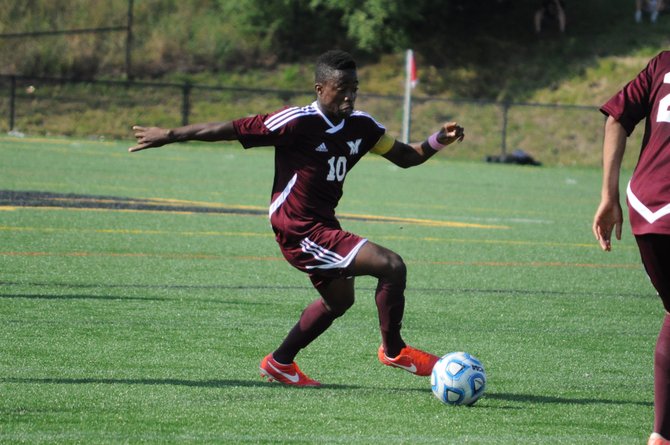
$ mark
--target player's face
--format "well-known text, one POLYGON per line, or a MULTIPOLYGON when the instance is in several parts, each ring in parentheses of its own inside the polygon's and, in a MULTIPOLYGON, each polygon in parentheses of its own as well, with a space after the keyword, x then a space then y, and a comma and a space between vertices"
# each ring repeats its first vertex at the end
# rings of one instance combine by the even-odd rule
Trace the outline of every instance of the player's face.
POLYGON ((317 101, 321 110, 330 118, 334 118, 338 120, 349 116, 353 112, 358 88, 357 70, 337 70, 331 78, 324 82, 315 84, 315 88, 317 95, 317 101))

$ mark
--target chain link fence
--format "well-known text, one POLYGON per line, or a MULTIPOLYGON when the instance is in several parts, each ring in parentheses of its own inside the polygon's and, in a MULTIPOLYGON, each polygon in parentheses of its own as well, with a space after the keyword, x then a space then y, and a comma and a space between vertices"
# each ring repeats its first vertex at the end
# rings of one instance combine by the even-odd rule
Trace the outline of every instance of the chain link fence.
MULTIPOLYGON (((5 117, 0 127, 14 135, 65 136, 83 138, 131 140, 133 124, 172 127, 195 122, 220 121, 263 112, 269 112, 286 105, 306 105, 314 100, 314 92, 199 85, 195 84, 127 81, 77 81, 55 78, 38 78, 19 76, 0 76, 0 114, 5 117)), ((432 97, 414 97, 412 101, 411 122, 411 140, 416 141, 423 139, 446 121, 457 121, 467 129, 465 143, 452 145, 448 155, 458 159, 482 161, 491 156, 500 157, 522 150, 545 165, 600 166, 604 118, 596 106, 588 106, 444 99, 432 97)), ((359 94, 357 108, 368 112, 386 127, 390 134, 400 137, 402 129, 403 97, 359 94)), ((636 160, 635 149, 629 149, 624 164, 630 168, 636 160)), ((642 131, 636 131, 629 142, 631 148, 639 147, 642 131)))

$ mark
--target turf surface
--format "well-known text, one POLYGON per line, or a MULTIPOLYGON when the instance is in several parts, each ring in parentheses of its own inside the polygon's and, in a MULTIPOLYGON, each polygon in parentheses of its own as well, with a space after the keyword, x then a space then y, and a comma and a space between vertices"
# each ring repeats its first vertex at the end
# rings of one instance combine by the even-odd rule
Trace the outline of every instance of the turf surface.
POLYGON ((261 381, 257 369, 260 358, 274 349, 315 294, 306 277, 283 262, 265 216, 273 172, 272 149, 243 150, 235 144, 184 144, 132 154, 125 152, 130 143, 0 137, 0 443, 358 443, 644 444, 652 428, 652 351, 664 311, 643 271, 628 226, 610 254, 600 252, 589 230, 599 195, 600 172, 595 169, 532 167, 454 162, 439 158, 415 169, 401 170, 371 154, 350 173, 339 210, 344 227, 401 253, 409 271, 404 336, 410 344, 441 354, 464 349, 484 362, 489 379, 487 395, 471 408, 446 407, 431 395, 429 381, 379 364, 374 356, 380 341, 373 298, 374 280, 357 278, 357 304, 297 358, 302 370, 325 384, 320 389, 294 389, 261 381))

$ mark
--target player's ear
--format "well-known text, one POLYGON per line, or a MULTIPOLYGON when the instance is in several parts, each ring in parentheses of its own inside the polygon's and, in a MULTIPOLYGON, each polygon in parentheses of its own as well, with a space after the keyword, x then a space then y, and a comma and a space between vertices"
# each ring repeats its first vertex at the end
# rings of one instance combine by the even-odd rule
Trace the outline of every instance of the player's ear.
POLYGON ((323 86, 322 84, 317 82, 314 87, 316 94, 320 96, 322 91, 323 91, 323 86))

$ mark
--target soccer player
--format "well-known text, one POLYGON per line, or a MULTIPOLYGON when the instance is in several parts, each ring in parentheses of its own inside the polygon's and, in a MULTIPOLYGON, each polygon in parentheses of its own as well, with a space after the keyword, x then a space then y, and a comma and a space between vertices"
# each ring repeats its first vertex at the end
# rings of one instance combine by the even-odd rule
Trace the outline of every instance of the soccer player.
POLYGON ((648 441, 649 445, 670 444, 670 365, 670 98, 670 52, 661 52, 632 80, 600 108, 607 117, 603 145, 603 175, 601 201, 594 216, 593 232, 603 250, 611 251, 611 237, 613 230, 617 239, 621 239, 623 217, 619 199, 619 176, 627 138, 642 119, 646 119, 643 140, 639 160, 626 190, 630 221, 644 266, 663 303, 666 313, 656 344, 654 359, 654 429, 648 441))
POLYGON ((394 252, 357 235, 343 230, 335 215, 335 209, 341 196, 346 175, 366 153, 373 152, 404 168, 422 164, 448 144, 464 139, 464 129, 454 122, 446 123, 423 143, 407 144, 397 141, 386 133, 385 128, 368 114, 354 109, 358 88, 356 63, 347 52, 332 50, 318 57, 315 69, 316 101, 306 106, 285 108, 269 114, 261 114, 226 122, 195 124, 173 129, 133 126, 138 144, 128 150, 133 152, 174 142, 193 140, 206 141, 237 140, 246 148, 265 146, 275 146, 275 174, 269 210, 269 218, 282 254, 291 265, 308 274, 320 297, 307 306, 297 322, 277 349, 263 358, 260 364, 261 375, 269 380, 297 386, 320 386, 319 382, 306 376, 293 361, 297 354, 321 334, 354 304, 354 276, 370 275, 378 279, 375 297, 380 325, 382 342, 377 352, 380 362, 422 376, 429 375, 438 357, 407 345, 400 333, 405 303, 406 267, 401 257, 394 252))
POLYGON ((544 23, 552 19, 557 20, 558 28, 561 33, 565 33, 566 23, 566 17, 565 10, 566 6, 564 0, 542 0, 542 6, 534 13, 534 25, 536 34, 540 33, 544 23))
POLYGON ((658 18, 659 13, 665 8, 663 0, 636 0, 635 22, 640 23, 642 20, 643 11, 650 12, 650 23, 656 23, 658 18))

